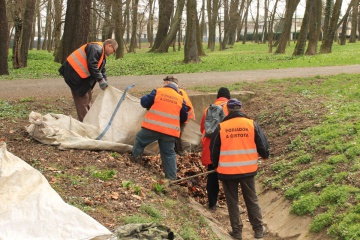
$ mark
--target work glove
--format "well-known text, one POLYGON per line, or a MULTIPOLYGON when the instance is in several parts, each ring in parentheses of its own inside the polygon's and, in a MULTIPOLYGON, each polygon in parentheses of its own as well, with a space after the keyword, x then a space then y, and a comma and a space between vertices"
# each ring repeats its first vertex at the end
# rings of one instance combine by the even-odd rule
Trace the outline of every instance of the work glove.
POLYGON ((99 81, 99 85, 102 90, 104 90, 108 87, 108 83, 107 82, 104 78, 99 81))

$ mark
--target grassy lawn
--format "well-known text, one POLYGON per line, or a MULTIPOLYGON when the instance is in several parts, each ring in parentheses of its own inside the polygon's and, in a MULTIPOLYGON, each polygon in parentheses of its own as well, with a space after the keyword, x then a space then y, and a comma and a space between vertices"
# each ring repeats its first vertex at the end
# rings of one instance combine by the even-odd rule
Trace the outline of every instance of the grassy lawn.
MULTIPOLYGON (((285 68, 321 66, 350 65, 360 63, 360 56, 357 50, 360 47, 358 42, 341 46, 335 43, 331 54, 321 54, 313 56, 291 56, 295 45, 292 41, 287 48, 286 54, 276 55, 268 52, 267 44, 261 44, 247 43, 245 44, 237 43, 231 48, 221 51, 209 52, 204 44, 205 56, 201 57, 201 63, 197 64, 183 64, 184 55, 183 50, 175 52, 170 48, 168 53, 155 54, 146 52, 150 49, 146 47, 137 50, 137 53, 126 54, 124 58, 115 60, 115 56, 110 56, 108 60, 107 67, 109 76, 146 75, 185 73, 220 71, 234 71, 245 70, 285 68)), ((30 50, 28 58, 28 67, 20 69, 12 69, 11 54, 9 56, 9 76, 0 76, 0 80, 3 79, 46 78, 59 77, 58 70, 60 64, 53 61, 53 53, 41 50, 30 50)))

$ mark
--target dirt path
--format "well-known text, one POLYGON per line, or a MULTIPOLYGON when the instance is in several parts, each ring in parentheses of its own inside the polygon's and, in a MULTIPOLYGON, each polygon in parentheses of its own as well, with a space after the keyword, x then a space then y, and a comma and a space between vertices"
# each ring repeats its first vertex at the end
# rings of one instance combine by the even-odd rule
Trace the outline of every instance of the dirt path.
MULTIPOLYGON (((360 74, 360 65, 348 65, 346 66, 314 67, 308 68, 295 68, 283 69, 261 70, 238 71, 228 72, 213 72, 199 73, 177 74, 180 85, 185 88, 192 86, 223 85, 244 81, 264 81, 270 79, 282 78, 305 77, 331 75, 345 73, 356 74, 360 74)), ((62 78, 56 78, 54 79, 40 79, 6 80, 1 80, 0 99, 18 99, 32 97, 38 98, 57 97, 70 97, 71 95, 68 87, 62 78)), ((160 86, 165 75, 148 75, 144 76, 121 76, 109 77, 109 83, 116 88, 123 90, 127 85, 135 84, 135 86, 131 91, 136 92, 147 91, 160 86)), ((101 90, 96 85, 94 89, 94 94, 101 90)))

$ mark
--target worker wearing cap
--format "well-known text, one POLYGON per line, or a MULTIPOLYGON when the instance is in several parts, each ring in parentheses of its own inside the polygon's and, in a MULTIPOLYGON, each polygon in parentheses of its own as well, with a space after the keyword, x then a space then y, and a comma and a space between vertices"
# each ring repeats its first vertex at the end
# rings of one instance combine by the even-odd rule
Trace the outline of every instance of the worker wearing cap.
POLYGON ((64 77, 66 83, 70 87, 78 117, 78 120, 82 122, 90 108, 92 103, 92 91, 97 81, 101 89, 105 90, 108 85, 105 65, 106 67, 106 58, 115 53, 119 43, 114 39, 108 39, 103 42, 92 42, 84 44, 69 55, 66 60, 59 69, 59 73, 64 77))
POLYGON ((255 233, 255 238, 262 238, 264 233, 261 210, 258 204, 258 200, 255 189, 255 177, 258 167, 257 161, 259 155, 264 159, 269 158, 269 148, 267 138, 256 122, 250 119, 241 111, 242 103, 236 99, 230 99, 227 104, 229 113, 218 126, 214 132, 210 145, 211 156, 211 160, 218 173, 218 178, 222 181, 232 230, 229 234, 236 239, 242 239, 242 230, 243 226, 240 216, 238 202, 238 185, 240 184, 243 196, 248 212, 249 220, 255 233))
POLYGON ((140 162, 145 147, 153 142, 158 141, 162 163, 165 174, 165 178, 173 180, 177 178, 176 171, 177 173, 176 154, 174 149, 175 145, 175 139, 180 137, 180 126, 187 121, 188 115, 188 108, 184 99, 185 98, 178 93, 178 79, 173 76, 168 76, 164 78, 164 86, 153 90, 150 94, 144 95, 141 99, 141 106, 149 110, 148 111, 145 116, 140 130, 136 135, 133 150, 133 160, 136 162, 140 162))

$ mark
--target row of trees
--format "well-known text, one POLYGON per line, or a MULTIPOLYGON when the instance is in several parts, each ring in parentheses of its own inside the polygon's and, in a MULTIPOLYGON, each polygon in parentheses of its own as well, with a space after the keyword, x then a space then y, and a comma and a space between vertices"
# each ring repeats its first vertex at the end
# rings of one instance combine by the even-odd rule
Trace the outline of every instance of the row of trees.
MULTIPOLYGON (((62 63, 71 52, 86 42, 114 38, 119 42, 119 47, 116 53, 116 58, 123 58, 125 51, 135 53, 136 49, 141 47, 141 34, 146 29, 150 52, 159 53, 167 52, 171 46, 175 51, 175 44, 177 39, 179 51, 184 41, 184 63, 199 62, 201 56, 205 56, 202 40, 204 32, 208 36, 207 48, 214 52, 217 35, 219 39, 219 50, 223 50, 237 42, 246 43, 246 36, 248 32, 248 18, 254 22, 253 42, 268 44, 270 53, 275 46, 275 54, 283 54, 290 39, 293 16, 301 0, 200 0, 177 0, 176 5, 174 0, 78 0, 74 1, 54 0, 0 0, 0 37, 3 43, 0 60, 0 75, 8 74, 7 50, 11 39, 13 41, 12 54, 13 69, 27 67, 27 57, 29 49, 37 38, 37 49, 45 49, 49 51, 54 51, 54 58, 56 62, 62 63), (283 15, 283 24, 280 37, 274 42, 274 27, 275 19, 283 15), (278 4, 285 3, 285 10, 279 13, 278 4), (262 34, 258 33, 259 21, 263 21, 262 34), (260 4, 264 14, 260 17, 260 4), (186 20, 183 28, 182 22, 186 20), (181 39, 184 34, 186 39, 181 39), (157 29, 154 37, 154 29, 157 29)), ((357 37, 357 30, 360 26, 358 17, 359 0, 351 0, 344 16, 340 19, 340 11, 344 0, 306 0, 305 12, 293 55, 325 53, 330 53, 334 41, 337 37, 337 29, 342 25, 341 44, 345 44, 347 24, 351 20, 351 33, 349 42, 355 42, 357 37), (322 40, 319 52, 318 47, 319 40, 322 40)))

